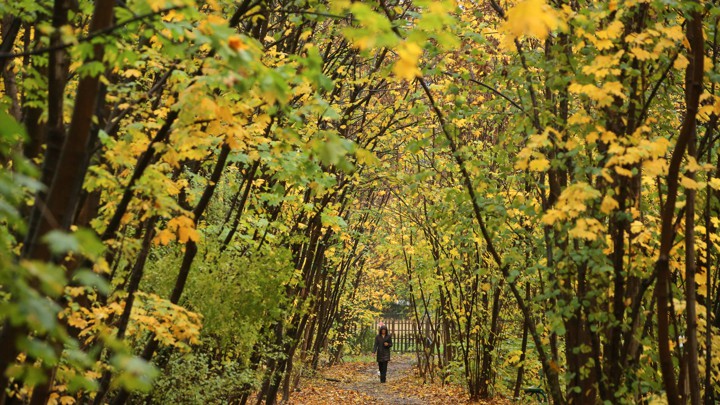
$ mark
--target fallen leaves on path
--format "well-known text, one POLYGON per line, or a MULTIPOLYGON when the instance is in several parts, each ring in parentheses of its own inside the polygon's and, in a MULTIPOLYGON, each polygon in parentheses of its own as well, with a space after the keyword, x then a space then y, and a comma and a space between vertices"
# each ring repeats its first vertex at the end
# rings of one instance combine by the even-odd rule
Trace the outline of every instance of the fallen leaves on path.
POLYGON ((504 400, 496 400, 476 402, 470 402, 464 388, 457 386, 426 383, 417 375, 411 358, 398 356, 390 363, 387 384, 380 384, 376 373, 377 367, 376 363, 347 363, 320 370, 316 376, 302 379, 298 392, 292 394, 289 404, 315 404, 319 405, 340 404, 368 404, 377 402, 386 405, 396 404, 400 405, 471 404, 505 405, 511 403, 504 400))
POLYGON ((363 363, 346 363, 323 370, 315 377, 303 379, 300 386, 300 391, 292 394, 290 399, 289 404, 314 404, 318 405, 335 404, 363 404, 370 403, 376 399, 372 396, 349 388, 349 385, 356 381, 361 368, 367 368, 367 365, 363 363), (330 378, 337 381, 327 380, 330 378))

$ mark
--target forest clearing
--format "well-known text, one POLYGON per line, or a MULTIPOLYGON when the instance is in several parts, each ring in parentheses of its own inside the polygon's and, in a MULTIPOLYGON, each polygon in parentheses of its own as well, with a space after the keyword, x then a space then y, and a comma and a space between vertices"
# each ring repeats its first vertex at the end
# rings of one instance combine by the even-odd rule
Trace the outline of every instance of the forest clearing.
POLYGON ((546 402, 559 405, 614 404, 720 405, 720 3, 707 0, 0 0, 0 404, 291 404, 358 403, 415 404, 470 403, 501 405, 546 402))

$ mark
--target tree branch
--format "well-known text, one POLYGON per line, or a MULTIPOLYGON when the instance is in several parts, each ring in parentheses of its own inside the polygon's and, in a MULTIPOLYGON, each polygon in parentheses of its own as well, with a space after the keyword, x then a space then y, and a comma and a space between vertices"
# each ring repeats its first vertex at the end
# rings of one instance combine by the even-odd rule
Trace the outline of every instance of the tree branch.
POLYGON ((131 24, 137 22, 176 10, 182 9, 188 7, 183 5, 184 6, 175 6, 158 10, 158 11, 136 16, 120 23, 95 32, 91 33, 84 37, 78 39, 77 42, 69 43, 61 43, 57 45, 43 48, 36 49, 31 51, 16 53, 12 53, 0 52, 0 61, 20 57, 33 56, 69 48, 80 43, 88 42, 95 38, 110 34, 131 24))

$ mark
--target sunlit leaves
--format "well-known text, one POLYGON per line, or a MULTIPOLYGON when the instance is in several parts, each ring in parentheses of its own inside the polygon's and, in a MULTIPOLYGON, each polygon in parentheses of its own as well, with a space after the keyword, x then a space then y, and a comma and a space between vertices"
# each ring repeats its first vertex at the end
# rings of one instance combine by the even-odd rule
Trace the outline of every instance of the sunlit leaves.
POLYGON ((564 221, 577 218, 587 210, 588 206, 588 202, 600 197, 600 192, 587 183, 580 182, 569 186, 563 190, 555 206, 547 211, 542 217, 542 221, 548 225, 552 225, 559 221, 564 221))
POLYGON ((422 48, 414 42, 405 41, 398 46, 398 51, 399 58, 393 68, 394 73, 401 79, 411 80, 422 74, 418 66, 420 57, 422 53, 422 48))
POLYGON ((198 344, 202 322, 202 316, 172 303, 153 294, 138 292, 136 296, 136 302, 132 314, 132 321, 127 332, 131 334, 140 334, 147 331, 154 333, 156 339, 164 345, 173 346, 185 349, 191 344, 198 344))
POLYGON ((510 42, 523 36, 528 36, 540 39, 544 39, 553 31, 557 29, 561 26, 562 22, 552 7, 543 0, 521 0, 507 11, 507 19, 501 29, 506 32, 508 42, 510 42))
POLYGON ((621 99, 626 97, 623 86, 620 82, 612 81, 608 81, 600 86, 593 84, 584 84, 574 83, 569 86, 569 91, 576 94, 582 94, 588 97, 592 100, 596 102, 598 107, 606 107, 612 104, 616 97, 621 98, 621 99))
POLYGON ((195 229, 195 225, 193 220, 186 216, 183 215, 170 219, 167 224, 166 228, 159 231, 154 240, 157 244, 166 245, 171 241, 177 239, 181 244, 190 241, 198 242, 200 236, 199 232, 195 229))

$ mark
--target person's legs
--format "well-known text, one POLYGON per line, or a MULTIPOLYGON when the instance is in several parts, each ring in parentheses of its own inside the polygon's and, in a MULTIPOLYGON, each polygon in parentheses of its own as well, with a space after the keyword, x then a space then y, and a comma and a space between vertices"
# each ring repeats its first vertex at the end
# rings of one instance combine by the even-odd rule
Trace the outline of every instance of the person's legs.
POLYGON ((386 382, 386 377, 388 362, 386 361, 382 361, 384 362, 379 362, 380 373, 380 380, 382 383, 386 382))

